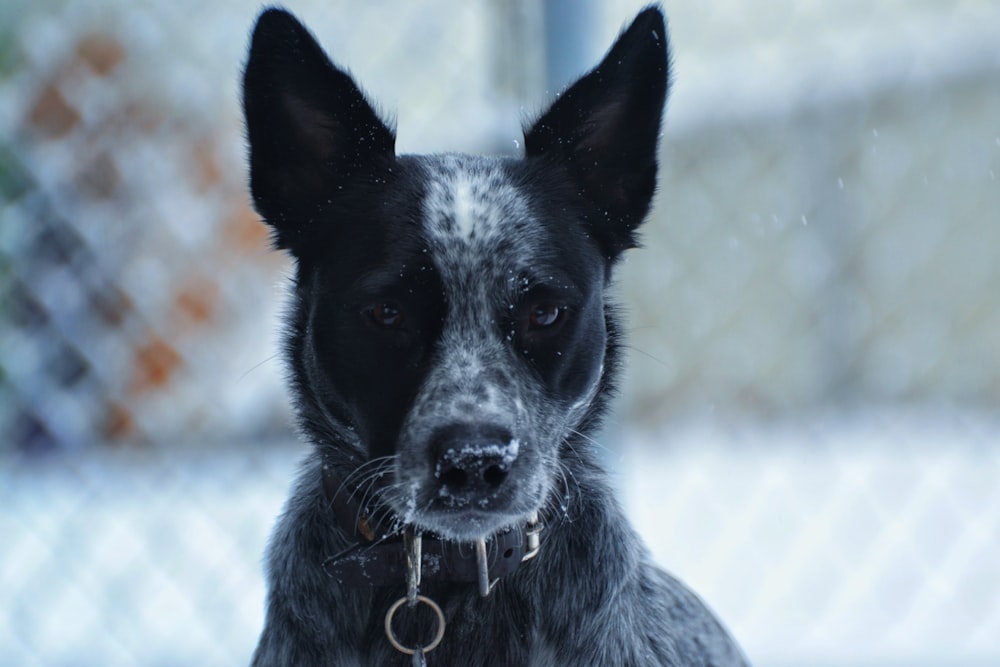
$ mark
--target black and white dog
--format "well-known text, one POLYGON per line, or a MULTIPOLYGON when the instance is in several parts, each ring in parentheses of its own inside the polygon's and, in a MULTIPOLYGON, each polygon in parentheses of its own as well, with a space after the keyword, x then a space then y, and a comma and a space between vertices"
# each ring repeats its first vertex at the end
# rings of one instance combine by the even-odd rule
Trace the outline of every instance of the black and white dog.
POLYGON ((634 20, 598 67, 577 81, 525 132, 523 160, 459 155, 396 156, 393 135, 346 72, 333 65, 308 31, 287 12, 272 8, 261 14, 253 34, 243 87, 253 200, 276 239, 297 261, 286 348, 301 429, 313 447, 269 543, 267 621, 254 657, 255 665, 521 665, 745 665, 740 649, 697 597, 654 565, 613 498, 590 441, 604 410, 620 363, 619 324, 605 294, 613 267, 648 212, 656 181, 658 136, 668 84, 667 36, 661 11, 650 7, 634 20))

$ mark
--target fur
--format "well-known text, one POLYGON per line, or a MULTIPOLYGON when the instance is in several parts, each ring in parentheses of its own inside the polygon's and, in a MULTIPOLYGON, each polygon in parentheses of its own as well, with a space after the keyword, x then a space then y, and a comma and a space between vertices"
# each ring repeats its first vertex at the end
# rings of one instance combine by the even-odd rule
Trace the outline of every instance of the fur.
MULTIPOLYGON (((655 187, 658 137, 668 81, 667 35, 661 11, 650 7, 623 32, 601 64, 570 87, 526 132, 523 159, 454 155, 396 156, 394 131, 381 120, 349 75, 332 63, 304 26, 282 9, 268 9, 258 18, 243 79, 252 195, 257 209, 273 230, 275 242, 297 260, 285 344, 300 430, 312 446, 269 544, 267 617, 253 665, 407 665, 411 659, 391 648, 382 629, 385 612, 405 587, 341 587, 321 565, 356 541, 339 523, 324 492, 323 469, 327 465, 378 518, 464 545, 523 525, 536 512, 545 526, 540 553, 480 598, 474 584, 429 583, 420 590, 440 604, 448 621, 443 642, 425 657, 433 665, 745 665, 744 658, 725 630, 694 594, 655 566, 612 495, 590 441, 612 393, 621 358, 618 316, 606 293, 614 266, 646 216, 655 187)), ((402 613, 397 622, 403 638, 425 637, 427 620, 402 613)))

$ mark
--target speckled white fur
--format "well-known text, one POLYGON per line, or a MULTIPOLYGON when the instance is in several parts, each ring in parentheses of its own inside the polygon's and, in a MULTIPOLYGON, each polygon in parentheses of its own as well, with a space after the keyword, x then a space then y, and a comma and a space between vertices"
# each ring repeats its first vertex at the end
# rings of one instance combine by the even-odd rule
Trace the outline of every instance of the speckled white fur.
POLYGON ((501 160, 455 155, 428 157, 424 163, 427 181, 423 226, 429 245, 429 256, 441 277, 449 307, 439 344, 440 360, 429 373, 403 426, 395 471, 407 493, 393 500, 400 509, 414 506, 412 494, 433 477, 427 474, 423 447, 436 427, 456 423, 497 425, 513 433, 525 462, 518 480, 520 497, 532 498, 535 505, 521 507, 520 511, 458 526, 416 513, 411 514, 419 525, 454 539, 472 540, 508 527, 535 511, 548 492, 552 474, 544 466, 552 461, 564 431, 555 426, 561 420, 554 407, 545 410, 546 401, 536 383, 518 375, 516 353, 494 319, 498 303, 515 298, 517 276, 531 268, 533 244, 539 236, 537 223, 517 187, 508 180, 501 160))

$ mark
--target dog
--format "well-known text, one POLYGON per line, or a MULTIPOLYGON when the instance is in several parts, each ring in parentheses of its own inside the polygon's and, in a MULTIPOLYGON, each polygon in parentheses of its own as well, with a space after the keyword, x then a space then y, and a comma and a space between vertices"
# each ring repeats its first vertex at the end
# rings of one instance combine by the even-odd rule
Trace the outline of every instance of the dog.
POLYGON ((746 665, 741 649, 697 596, 657 567, 614 499, 592 443, 621 367, 622 325, 606 290, 621 253, 634 247, 656 187, 658 140, 668 87, 668 39, 662 11, 652 6, 639 14, 597 67, 575 82, 524 132, 524 158, 396 154, 394 131, 381 119, 348 73, 333 64, 308 30, 283 9, 268 8, 257 19, 242 80, 251 192, 256 210, 271 228, 275 245, 296 260, 284 341, 300 432, 313 445, 268 545, 266 622, 253 658, 253 666, 388 665, 746 665))

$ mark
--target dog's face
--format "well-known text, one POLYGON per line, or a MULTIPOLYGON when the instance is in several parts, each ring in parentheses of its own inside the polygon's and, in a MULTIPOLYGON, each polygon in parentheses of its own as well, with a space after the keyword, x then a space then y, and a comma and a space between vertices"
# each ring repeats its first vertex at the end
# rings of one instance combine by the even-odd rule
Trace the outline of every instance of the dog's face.
POLYGON ((612 266, 647 213, 655 182, 657 139, 667 80, 665 28, 657 11, 645 11, 620 38, 600 66, 575 84, 525 134, 525 159, 501 159, 460 156, 395 156, 393 132, 379 119, 348 75, 334 66, 306 30, 288 13, 269 9, 258 21, 245 74, 244 100, 250 149, 251 187, 257 209, 274 229, 276 242, 297 258, 297 276, 288 342, 302 425, 319 446, 336 451, 332 459, 373 476, 354 481, 370 484, 401 521, 450 539, 475 540, 524 521, 546 503, 563 475, 564 442, 601 406, 611 349, 604 292, 612 266))

